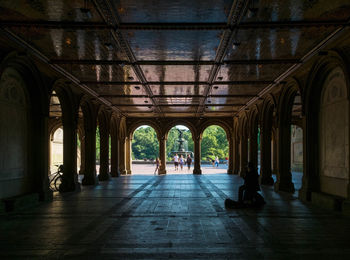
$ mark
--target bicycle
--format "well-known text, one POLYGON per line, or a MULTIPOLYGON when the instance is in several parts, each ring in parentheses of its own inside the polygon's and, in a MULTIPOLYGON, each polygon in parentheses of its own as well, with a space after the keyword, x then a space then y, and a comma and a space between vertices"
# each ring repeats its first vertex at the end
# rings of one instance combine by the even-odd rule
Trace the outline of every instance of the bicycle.
POLYGON ((56 172, 50 176, 49 188, 53 191, 59 191, 59 187, 62 182, 63 170, 63 165, 54 165, 58 168, 56 172))

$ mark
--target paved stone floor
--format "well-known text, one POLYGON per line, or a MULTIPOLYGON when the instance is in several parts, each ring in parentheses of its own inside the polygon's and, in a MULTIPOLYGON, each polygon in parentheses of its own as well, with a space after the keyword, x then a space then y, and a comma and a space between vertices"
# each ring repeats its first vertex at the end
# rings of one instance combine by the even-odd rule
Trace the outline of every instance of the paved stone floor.
MULTIPOLYGON (((156 166, 152 164, 132 164, 132 173, 135 175, 154 175, 155 168, 156 166)), ((227 165, 225 164, 220 164, 219 167, 214 167, 211 165, 207 164, 203 164, 202 163, 201 168, 203 174, 210 174, 227 173, 227 165)), ((186 165, 186 167, 184 166, 182 171, 179 166, 179 170, 175 171, 174 166, 172 163, 167 163, 167 168, 166 166, 167 174, 192 174, 193 172, 193 164, 190 169, 189 171, 186 165)))
POLYGON ((262 193, 268 203, 261 209, 225 210, 224 199, 228 197, 237 199, 237 190, 242 181, 239 177, 223 174, 194 176, 188 174, 163 176, 137 175, 117 178, 94 187, 83 187, 82 192, 62 195, 56 194, 53 202, 45 204, 7 216, 0 216, 0 259, 55 259, 59 258, 88 259, 210 259, 350 259, 350 219, 333 212, 327 211, 302 203, 292 195, 274 192, 272 187, 262 187, 262 193))

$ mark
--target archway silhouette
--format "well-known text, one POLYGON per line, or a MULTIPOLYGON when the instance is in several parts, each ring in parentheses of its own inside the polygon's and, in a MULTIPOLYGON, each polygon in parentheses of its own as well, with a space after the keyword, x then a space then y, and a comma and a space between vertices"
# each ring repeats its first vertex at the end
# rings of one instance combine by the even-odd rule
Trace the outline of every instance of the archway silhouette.
POLYGON ((218 125, 210 125, 204 129, 202 134, 201 147, 201 152, 202 172, 203 174, 226 173, 228 168, 229 158, 229 144, 226 132, 224 128, 218 125))
POLYGON ((131 140, 131 172, 134 174, 154 174, 156 165, 155 163, 157 158, 159 158, 159 142, 156 130, 152 126, 146 125, 140 125, 135 130, 130 133, 131 140))

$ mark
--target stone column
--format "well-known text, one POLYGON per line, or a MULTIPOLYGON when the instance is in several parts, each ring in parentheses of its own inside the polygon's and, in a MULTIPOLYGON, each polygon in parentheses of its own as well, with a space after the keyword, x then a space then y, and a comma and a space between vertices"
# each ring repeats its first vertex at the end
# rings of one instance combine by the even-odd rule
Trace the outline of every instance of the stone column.
POLYGON ((119 167, 120 173, 121 175, 125 175, 127 174, 126 167, 126 139, 127 138, 123 137, 119 139, 119 167))
POLYGON ((233 157, 234 161, 233 162, 234 172, 232 173, 237 174, 239 173, 240 165, 239 147, 240 140, 235 138, 234 140, 234 144, 233 151, 234 152, 233 157))
POLYGON ((201 168, 201 161, 200 163, 201 157, 201 140, 200 136, 195 136, 194 141, 194 167, 193 174, 200 174, 202 173, 201 168))
POLYGON ((132 139, 128 138, 126 138, 126 150, 125 148, 126 154, 126 172, 128 175, 132 174, 132 169, 131 162, 132 164, 131 151, 132 151, 131 148, 132 139))
MULTIPOLYGON (((111 176, 114 177, 118 177, 120 176, 119 165, 119 149, 120 151, 119 145, 119 141, 116 133, 111 133, 111 176)), ((112 129, 112 131, 116 131, 116 129, 112 129)))
POLYGON ((228 168, 227 173, 229 174, 233 174, 234 172, 234 142, 232 137, 231 136, 228 140, 229 146, 229 159, 227 163, 228 163, 228 168))
POLYGON ((96 176, 96 125, 92 127, 86 127, 85 132, 85 173, 82 182, 83 185, 95 185, 99 182, 96 176))
POLYGON ((104 125, 101 125, 100 130, 100 164, 99 175, 98 177, 100 181, 104 181, 109 180, 110 177, 109 174, 109 133, 108 128, 104 125))
POLYGON ((261 131, 261 165, 260 172, 261 184, 268 185, 273 185, 274 181, 272 177, 271 164, 271 130, 267 131, 263 129, 261 131))
POLYGON ((60 192, 69 192, 80 188, 78 181, 77 174, 77 124, 76 119, 73 115, 69 115, 69 118, 64 118, 63 121, 63 175, 62 182, 59 188, 60 192))
POLYGON ((240 146, 240 173, 239 171, 240 176, 243 176, 245 173, 247 165, 248 159, 248 153, 247 149, 248 147, 247 138, 245 137, 241 137, 240 146))
POLYGON ((274 143, 277 142, 277 151, 274 149, 274 160, 273 164, 275 165, 275 159, 277 162, 277 169, 273 169, 278 171, 277 173, 277 179, 274 187, 276 191, 295 192, 294 185, 292 182, 292 178, 290 166, 291 166, 291 128, 289 123, 288 125, 281 126, 276 130, 276 134, 278 137, 278 143, 275 137, 274 143), (275 154, 279 153, 276 157, 275 155, 275 154))
POLYGON ((166 174, 166 139, 163 137, 162 136, 159 140, 159 154, 161 162, 160 169, 159 167, 158 174, 166 174))
POLYGON ((254 135, 250 137, 249 148, 249 162, 252 162, 257 169, 258 165, 258 148, 257 137, 258 136, 254 135))

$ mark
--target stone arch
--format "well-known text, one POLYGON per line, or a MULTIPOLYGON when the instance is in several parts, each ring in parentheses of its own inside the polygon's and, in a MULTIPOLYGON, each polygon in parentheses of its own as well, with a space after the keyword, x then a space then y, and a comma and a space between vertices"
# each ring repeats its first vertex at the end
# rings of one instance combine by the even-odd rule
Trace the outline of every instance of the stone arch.
POLYGON ((227 141, 228 141, 228 145, 229 149, 228 150, 229 154, 228 159, 229 157, 228 164, 228 168, 227 173, 232 175, 233 171, 233 159, 234 161, 233 154, 233 148, 234 150, 233 144, 234 146, 233 139, 233 130, 232 128, 226 121, 218 119, 213 119, 215 120, 207 120, 201 124, 199 131, 200 135, 200 139, 202 139, 203 134, 206 129, 210 126, 216 125, 221 127, 225 132, 227 141))
POLYGON ((52 140, 52 137, 55 132, 58 128, 63 127, 62 122, 60 120, 56 120, 50 124, 48 131, 49 135, 49 139, 52 140))
POLYGON ((174 127, 177 125, 183 125, 187 127, 191 132, 192 138, 193 140, 198 134, 198 138, 199 137, 198 133, 196 129, 195 125, 188 120, 184 119, 178 119, 170 122, 163 128, 164 132, 164 136, 166 140, 167 139, 169 131, 174 127))
POLYGON ((160 126, 152 120, 146 119, 141 119, 134 122, 129 126, 128 127, 127 134, 128 132, 127 137, 128 135, 131 140, 132 138, 134 133, 137 128, 143 125, 147 125, 153 128, 155 131, 157 135, 158 140, 163 137, 162 132, 160 126))
POLYGON ((223 128, 226 134, 227 140, 231 140, 230 139, 232 135, 232 130, 228 123, 224 121, 219 119, 214 119, 216 120, 208 120, 201 124, 199 131, 200 135, 201 138, 203 134, 203 133, 207 127, 214 125, 217 125, 223 128))
POLYGON ((291 78, 283 88, 282 92, 279 98, 278 107, 278 133, 273 132, 274 139, 276 139, 276 134, 278 134, 278 144, 277 148, 278 152, 278 161, 276 175, 277 180, 275 185, 275 189, 278 190, 290 192, 294 192, 295 188, 292 182, 291 165, 291 135, 292 111, 293 106, 295 98, 299 92, 301 95, 301 86, 299 81, 295 78, 291 78))
MULTIPOLYGON (((320 129, 320 123, 319 112, 321 107, 322 95, 326 82, 332 71, 338 68, 343 71, 344 75, 349 75, 350 71, 350 59, 340 50, 328 51, 328 55, 320 58, 315 62, 309 74, 306 85, 303 98, 305 106, 305 118, 306 125, 304 133, 305 146, 305 153, 303 187, 301 198, 308 200, 311 200, 311 192, 318 192, 322 191, 320 178, 321 174, 320 159, 321 159, 320 152, 322 147, 320 145, 320 138, 321 134, 320 129)), ((344 81, 347 91, 346 96, 346 100, 349 101, 349 78, 345 76, 344 81)), ((348 105, 346 110, 349 110, 348 105)), ((350 119, 346 118, 347 122, 350 119)), ((345 191, 341 193, 344 195, 345 191)))
POLYGON ((39 197, 42 201, 51 197, 51 193, 48 188, 48 178, 47 174, 48 164, 48 148, 47 143, 48 139, 47 126, 47 121, 45 117, 48 115, 48 91, 42 79, 41 74, 33 63, 27 56, 12 52, 3 59, 0 65, 0 74, 2 78, 8 69, 14 71, 14 75, 9 77, 8 80, 19 78, 25 83, 23 86, 23 94, 26 100, 21 100, 28 103, 22 108, 25 109, 26 123, 25 130, 26 146, 23 150, 28 163, 21 171, 21 176, 26 179, 26 185, 16 188, 8 184, 4 185, 12 192, 5 194, 5 187, 0 189, 3 191, 1 196, 8 196, 21 195, 27 193, 39 193, 39 197), (15 77, 16 73, 20 77, 15 77))

